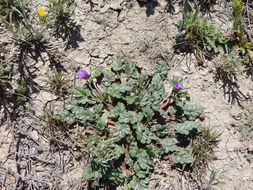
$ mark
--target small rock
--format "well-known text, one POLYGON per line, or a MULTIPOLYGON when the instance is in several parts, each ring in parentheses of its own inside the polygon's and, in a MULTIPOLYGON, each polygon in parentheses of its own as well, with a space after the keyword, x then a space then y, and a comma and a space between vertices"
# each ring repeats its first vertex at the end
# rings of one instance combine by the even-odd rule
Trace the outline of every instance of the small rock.
POLYGON ((112 1, 110 5, 110 9, 111 8, 114 10, 121 10, 122 9, 121 5, 124 0, 119 0, 115 1, 112 1))
POLYGON ((248 147, 248 153, 253 154, 253 145, 251 144, 249 144, 248 147))
POLYGON ((38 140, 39 139, 38 134, 38 132, 34 130, 35 131, 32 131, 30 135, 31 135, 34 140, 38 140))

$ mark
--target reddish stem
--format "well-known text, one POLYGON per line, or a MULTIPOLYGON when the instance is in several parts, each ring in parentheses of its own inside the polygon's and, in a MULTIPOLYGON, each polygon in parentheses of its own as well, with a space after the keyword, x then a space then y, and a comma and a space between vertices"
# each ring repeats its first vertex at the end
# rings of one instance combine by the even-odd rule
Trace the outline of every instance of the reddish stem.
MULTIPOLYGON (((124 176, 127 176, 127 169, 125 159, 122 164, 122 169, 124 176)), ((129 152, 129 147, 126 143, 125 150, 124 154, 125 152, 125 158, 126 156, 129 152)))
POLYGON ((116 122, 111 119, 108 119, 108 123, 109 125, 113 125, 114 126, 116 122))
POLYGON ((161 102, 160 105, 161 110, 162 109, 166 107, 171 104, 170 100, 166 100, 165 102, 161 102))

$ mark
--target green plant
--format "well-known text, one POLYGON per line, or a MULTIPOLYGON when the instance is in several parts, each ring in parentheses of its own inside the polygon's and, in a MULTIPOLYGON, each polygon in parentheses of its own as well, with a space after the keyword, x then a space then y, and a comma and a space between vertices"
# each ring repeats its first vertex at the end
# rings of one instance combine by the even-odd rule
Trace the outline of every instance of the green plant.
POLYGON ((233 5, 233 17, 234 21, 233 25, 234 31, 234 37, 233 37, 235 42, 239 47, 244 49, 244 51, 241 56, 245 56, 245 54, 248 58, 248 63, 253 61, 253 53, 252 48, 253 50, 253 44, 250 43, 248 39, 246 33, 245 35, 244 23, 242 13, 243 15, 244 6, 242 0, 234 0, 233 5))
POLYGON ((193 154, 194 155, 196 159, 194 163, 194 166, 200 168, 207 165, 209 161, 211 161, 214 157, 213 149, 217 147, 219 142, 219 138, 221 134, 216 131, 214 131, 214 128, 210 128, 204 127, 202 133, 200 134, 193 140, 191 145, 193 154))
POLYGON ((8 82, 7 81, 7 80, 9 76, 9 70, 1 64, 0 67, 0 87, 1 91, 5 90, 5 88, 8 82))
POLYGON ((26 81, 22 80, 21 80, 18 88, 14 90, 14 91, 11 95, 11 97, 12 101, 19 104, 23 104, 26 100, 27 102, 27 96, 29 93, 29 87, 28 89, 26 81))
POLYGON ((177 42, 176 47, 185 47, 186 45, 187 49, 189 49, 194 50, 201 53, 206 56, 210 56, 214 53, 218 53, 219 48, 221 47, 225 47, 225 46, 228 41, 228 39, 222 36, 220 31, 219 30, 219 29, 214 26, 209 24, 206 18, 205 18, 199 14, 199 8, 194 12, 185 12, 183 15, 183 20, 181 21, 179 30, 180 32, 179 36, 177 38, 177 42))
POLYGON ((49 5, 49 10, 52 15, 54 15, 55 18, 60 20, 63 19, 67 19, 69 17, 73 14, 76 7, 77 6, 75 0, 49 0, 50 4, 49 5))
POLYGON ((243 56, 242 57, 242 52, 244 52, 244 49, 236 47, 233 50, 228 53, 224 55, 219 57, 216 64, 217 70, 220 76, 221 75, 228 75, 242 72, 246 70, 245 62, 247 62, 247 58, 243 56))
POLYGON ((225 184, 224 179, 224 175, 222 171, 217 171, 213 170, 211 173, 207 186, 207 187, 202 188, 202 190, 214 190, 216 185, 217 188, 217 186, 221 186, 221 185, 225 184))
POLYGON ((50 90, 55 94, 59 96, 62 96, 67 93, 67 90, 70 85, 70 80, 66 79, 66 75, 61 72, 54 72, 54 75, 52 77, 48 77, 48 83, 50 86, 50 90))
POLYGON ((29 2, 25 0, 12 0, 14 1, 6 0, 2 0, 1 5, 1 16, 0 18, 12 34, 12 38, 20 45, 27 45, 31 46, 31 45, 39 43, 43 36, 44 31, 50 23, 50 18, 46 15, 41 16, 37 12, 37 10, 31 9, 29 7, 29 2))
POLYGON ((154 158, 158 158, 164 155, 172 154, 172 162, 183 166, 194 163, 195 159, 189 147, 191 139, 203 130, 201 123, 195 121, 204 110, 201 106, 188 104, 189 94, 182 88, 182 79, 179 77, 174 77, 170 84, 172 91, 171 93, 166 92, 164 86, 164 81, 168 85, 166 79, 168 72, 167 64, 161 61, 155 66, 153 75, 148 75, 135 66, 131 61, 114 56, 111 70, 106 70, 101 67, 97 68, 94 72, 87 80, 85 87, 76 87, 74 90, 74 98, 65 101, 64 111, 63 111, 53 117, 56 119, 71 125, 77 124, 85 126, 85 133, 81 135, 80 144, 83 150, 89 155, 90 161, 88 166, 83 176, 90 181, 93 188, 98 189, 105 187, 110 189, 117 188, 126 190, 131 189, 139 190, 143 189, 147 189, 148 182, 148 178, 152 171, 154 166, 154 158))
POLYGON ((76 7, 77 6, 75 0, 49 0, 50 4, 49 5, 49 10, 51 14, 55 19, 55 22, 56 34, 67 38, 69 31, 71 31, 73 27, 71 24, 74 24, 70 22, 70 16, 73 14, 76 7))

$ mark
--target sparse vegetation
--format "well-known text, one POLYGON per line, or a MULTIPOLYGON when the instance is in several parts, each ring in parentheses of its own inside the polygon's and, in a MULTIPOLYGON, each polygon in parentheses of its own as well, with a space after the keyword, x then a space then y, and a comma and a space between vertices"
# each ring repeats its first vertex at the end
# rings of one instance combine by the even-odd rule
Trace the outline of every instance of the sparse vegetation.
POLYGON ((88 80, 87 85, 83 88, 79 87, 75 88, 75 99, 70 99, 65 101, 65 110, 54 117, 60 121, 70 124, 78 123, 84 126, 86 132, 80 142, 81 147, 90 156, 90 163, 83 176, 91 182, 93 188, 106 187, 110 188, 137 189, 147 189, 148 182, 148 178, 152 171, 154 166, 153 159, 168 154, 172 154, 172 161, 176 164, 182 165, 193 164, 196 159, 188 147, 192 138, 202 132, 203 128, 201 123, 195 121, 203 111, 202 106, 188 104, 186 101, 188 98, 187 92, 182 88, 182 79, 178 77, 174 77, 170 84, 173 89, 171 95, 165 91, 164 84, 167 74, 168 67, 165 62, 160 62, 155 68, 153 75, 148 75, 139 71, 131 61, 114 57, 111 71, 98 68, 88 80))
MULTIPOLYGON (((244 115, 239 115, 249 110, 242 104, 252 98, 252 81, 248 82, 251 69, 253 75, 253 49, 251 32, 253 20, 243 18, 253 14, 253 3, 240 0, 226 3, 229 9, 234 11, 232 17, 226 18, 230 11, 218 18, 222 8, 226 8, 223 3, 213 14, 210 9, 218 0, 203 0, 181 1, 165 0, 165 2, 154 0, 119 1, 115 0, 105 1, 46 0, 41 2, 30 0, 0 0, 0 94, 1 150, 0 187, 6 189, 69 189, 114 190, 181 189, 186 189, 203 190, 214 190, 226 180, 222 172, 216 170, 226 164, 226 169, 240 159, 246 164, 245 159, 252 163, 253 148, 249 146, 237 152, 233 149, 240 143, 250 144, 253 139, 253 125, 252 110, 244 115), (175 25, 182 14, 183 18, 179 25, 179 33, 176 37, 175 54, 169 50, 174 41, 175 25), (226 125, 232 120, 231 116, 239 122, 235 125, 241 134, 241 139, 226 125), (221 100, 223 93, 225 98, 238 103, 243 109, 228 104, 221 100), (214 157, 216 165, 208 180, 206 175, 214 157), (112 55, 120 52, 136 60, 136 65, 129 59, 112 55), (212 74, 218 70, 219 83, 212 79, 212 74), (204 67, 195 68, 195 65, 188 65, 189 61, 195 61, 204 67), (220 128, 206 128, 203 123, 215 126, 220 123, 220 128), (217 150, 220 154, 214 155, 214 151, 221 139, 223 141, 217 150), (229 163, 230 155, 223 159, 225 152, 232 155, 233 162, 229 163), (230 31, 225 34, 217 28, 222 21, 222 31, 230 31), (243 89, 236 79, 242 80, 243 89), (191 52, 195 57, 190 56, 182 57, 191 52), (224 143, 224 136, 228 137, 227 144, 224 143), (205 117, 204 107, 208 110, 205 117), (168 64, 172 68, 169 74, 168 64), (112 64, 107 63, 112 57, 112 64), (190 72, 183 64, 189 66, 190 72), (74 86, 71 92, 72 82, 72 77, 74 86), (223 132, 222 127, 228 127, 223 132), (228 149, 222 149, 225 144, 228 149), (197 105, 189 103, 194 101, 197 105)), ((231 167, 229 181, 233 172, 238 171, 240 166, 231 167)))
POLYGON ((207 19, 200 15, 199 9, 198 9, 194 12, 185 12, 183 18, 182 22, 181 20, 179 31, 180 30, 179 36, 177 38, 177 42, 175 47, 178 48, 178 47, 185 48, 189 51, 204 55, 206 57, 212 57, 213 54, 218 53, 220 48, 225 46, 228 41, 228 39, 222 36, 221 33, 218 28, 208 23, 207 19))

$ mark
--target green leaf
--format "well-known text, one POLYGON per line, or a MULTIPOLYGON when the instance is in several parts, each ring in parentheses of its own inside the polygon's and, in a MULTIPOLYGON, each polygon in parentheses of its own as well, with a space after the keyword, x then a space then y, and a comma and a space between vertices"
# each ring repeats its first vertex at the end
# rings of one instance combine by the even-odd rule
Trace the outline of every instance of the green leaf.
POLYGON ((129 134, 130 130, 130 126, 126 124, 116 123, 116 129, 113 133, 115 137, 115 139, 117 142, 121 140, 127 136, 129 134))
POLYGON ((139 80, 142 85, 148 82, 149 80, 149 75, 146 73, 141 73, 139 80))
POLYGON ((141 120, 142 119, 140 115, 135 112, 131 111, 130 111, 120 114, 119 121, 121 123, 129 123, 134 124, 141 120))
POLYGON ((130 144, 129 149, 129 154, 131 158, 136 158, 140 151, 137 145, 137 142, 134 142, 130 144))
POLYGON ((101 132, 103 132, 106 127, 107 127, 107 121, 108 123, 107 119, 108 121, 107 116, 106 114, 101 115, 103 116, 97 115, 96 120, 96 129, 101 132))
POLYGON ((129 188, 133 189, 134 190, 148 190, 148 181, 140 180, 139 179, 135 177, 135 178, 132 179, 129 184, 129 188))
POLYGON ((203 128, 201 124, 197 122, 191 121, 185 121, 184 123, 180 123, 176 125, 174 129, 179 133, 185 135, 189 135, 190 132, 194 132, 199 133, 201 132, 203 128))
POLYGON ((115 81, 115 75, 116 77, 115 73, 114 73, 110 71, 105 71, 104 74, 104 76, 101 83, 105 86, 107 86, 111 85, 111 83, 115 81))
POLYGON ((94 171, 91 163, 90 166, 89 164, 83 175, 84 178, 90 180, 100 180, 98 179, 102 178, 102 173, 98 170, 96 171, 95 169, 94 171))
POLYGON ((177 110, 177 108, 176 110, 173 106, 169 106, 167 110, 168 113, 170 113, 168 114, 172 116, 176 114, 177 110))
POLYGON ((122 60, 120 60, 117 56, 113 56, 112 59, 112 65, 111 66, 114 71, 120 71, 122 68, 123 67, 122 60))
POLYGON ((127 100, 127 104, 131 104, 130 105, 134 103, 136 101, 137 97, 138 96, 133 96, 135 95, 131 96, 127 96, 123 98, 126 102, 127 100))
POLYGON ((71 111, 71 110, 76 108, 78 105, 77 106, 78 102, 77 104, 78 101, 75 99, 67 99, 66 101, 65 99, 64 105, 64 109, 69 110, 67 111, 71 111))
POLYGON ((166 63, 163 61, 159 61, 157 65, 155 67, 155 76, 156 74, 160 75, 161 79, 164 80, 165 80, 168 74, 168 67, 167 63, 166 63))
POLYGON ((152 79, 151 84, 152 90, 155 92, 159 92, 163 90, 164 90, 163 80, 162 79, 160 75, 158 74, 156 74, 152 79))
POLYGON ((112 96, 113 97, 117 98, 121 98, 121 94, 120 90, 119 85, 115 84, 111 84, 113 85, 110 85, 107 89, 108 94, 112 96))
POLYGON ((116 106, 110 111, 110 115, 115 118, 119 117, 120 115, 121 114, 125 112, 126 110, 125 105, 123 103, 119 102, 118 102, 116 106))
POLYGON ((113 84, 108 87, 107 88, 107 93, 113 97, 117 98, 121 98, 122 97, 122 93, 124 93, 131 90, 132 88, 128 86, 121 84, 113 84))
POLYGON ((102 111, 104 107, 103 104, 98 104, 93 107, 96 114, 100 114, 102 111))
POLYGON ((75 87, 74 90, 75 97, 78 98, 90 97, 91 95, 91 93, 89 89, 85 89, 80 87, 75 87))
POLYGON ((124 152, 124 150, 125 150, 123 146, 118 146, 115 148, 114 155, 113 154, 112 159, 119 159, 120 157, 124 152))
POLYGON ((152 119, 155 114, 153 110, 149 107, 143 107, 142 110, 144 115, 147 119, 148 121, 152 120, 152 119))
POLYGON ((198 118, 200 114, 202 114, 204 111, 202 106, 197 105, 185 104, 183 107, 184 113, 187 117, 187 119, 192 120, 194 120, 198 118))
POLYGON ((123 93, 128 92, 126 91, 131 91, 132 89, 132 87, 122 84, 119 84, 118 87, 119 87, 119 91, 123 93))
POLYGON ((155 135, 156 134, 153 134, 146 126, 145 128, 143 124, 137 124, 136 127, 136 131, 137 139, 143 144, 150 144, 152 140, 156 140, 157 139, 155 135))
POLYGON ((64 122, 68 124, 71 124, 75 122, 75 115, 66 110, 63 111, 56 115, 55 116, 54 118, 57 120, 64 122))
POLYGON ((179 82, 182 83, 183 81, 183 79, 179 76, 173 76, 172 80, 170 82, 171 86, 173 87, 175 83, 175 82, 179 82))
POLYGON ((162 137, 166 135, 167 137, 167 132, 169 131, 168 126, 164 125, 155 125, 157 126, 153 126, 151 129, 152 132, 156 134, 157 137, 162 137))
POLYGON ((134 164, 134 162, 130 155, 128 153, 125 157, 125 161, 128 166, 132 168, 134 164))
POLYGON ((177 139, 175 138, 167 138, 160 141, 160 142, 164 151, 165 155, 166 154, 170 152, 180 151, 179 150, 181 149, 176 145, 179 143, 177 139))
POLYGON ((137 173, 140 170, 150 170, 153 166, 152 162, 149 158, 149 155, 147 153, 144 149, 141 149, 137 157, 137 162, 135 164, 134 168, 137 173), (135 165, 137 164, 138 166, 135 165))
POLYGON ((138 77, 136 76, 135 65, 129 60, 125 60, 124 63, 125 64, 124 67, 124 73, 134 78, 138 77))
POLYGON ((92 101, 91 98, 92 95, 89 89, 85 89, 80 87, 76 87, 75 89, 74 87, 74 94, 76 102, 76 103, 85 105, 86 103, 95 104, 96 102, 97 101, 92 101))
POLYGON ((172 161, 176 164, 190 164, 194 163, 195 159, 189 151, 183 150, 182 149, 178 152, 173 153, 172 157, 172 161))
POLYGON ((152 101, 150 101, 152 97, 151 96, 148 92, 149 91, 142 91, 138 96, 138 100, 137 101, 141 107, 144 107, 152 103, 150 102, 152 101))
POLYGON ((95 68, 97 69, 92 73, 91 77, 88 78, 88 82, 91 83, 93 83, 93 80, 98 78, 103 74, 104 70, 104 68, 100 66, 95 68))

